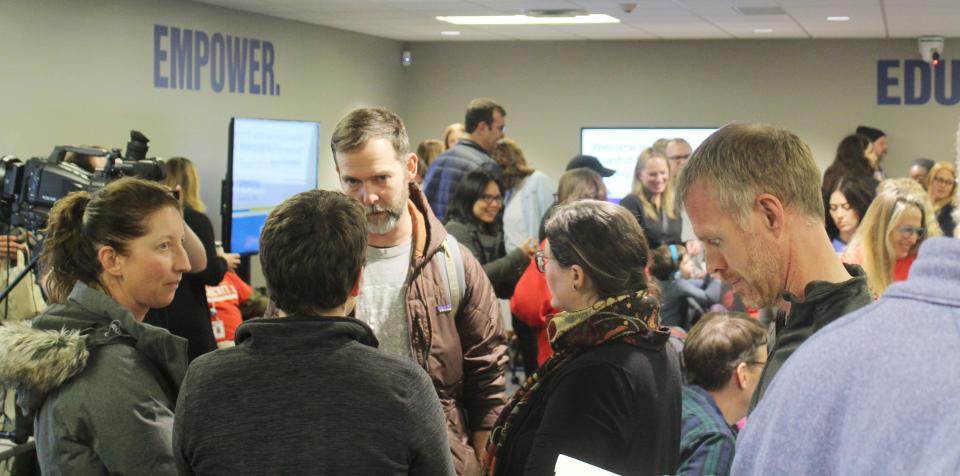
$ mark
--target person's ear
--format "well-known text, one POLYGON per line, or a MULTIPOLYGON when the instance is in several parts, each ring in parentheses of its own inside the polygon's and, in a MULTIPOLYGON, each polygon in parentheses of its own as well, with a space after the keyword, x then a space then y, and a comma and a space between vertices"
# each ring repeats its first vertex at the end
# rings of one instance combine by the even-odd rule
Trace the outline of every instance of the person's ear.
POLYGON ((570 265, 571 273, 571 277, 573 282, 573 286, 575 290, 580 290, 584 289, 587 284, 587 280, 588 278, 580 265, 576 264, 570 265))
POLYGON ((350 292, 350 296, 355 297, 359 296, 360 290, 361 282, 363 274, 363 267, 358 274, 354 285, 350 292))
POLYGON ((777 230, 782 229, 784 222, 785 210, 781 201, 776 197, 768 193, 764 193, 756 196, 755 203, 755 207, 760 213, 762 217, 764 226, 770 230, 777 230))
POLYGON ((418 159, 416 153, 409 153, 406 158, 405 168, 406 178, 408 182, 412 181, 417 177, 418 159))
POLYGON ((745 362, 741 362, 735 367, 734 373, 737 384, 741 390, 747 388, 749 377, 748 369, 750 365, 745 362))
POLYGON ((121 265, 124 257, 118 253, 112 246, 106 245, 98 249, 97 256, 103 270, 109 275, 118 277, 122 276, 122 272, 121 265))

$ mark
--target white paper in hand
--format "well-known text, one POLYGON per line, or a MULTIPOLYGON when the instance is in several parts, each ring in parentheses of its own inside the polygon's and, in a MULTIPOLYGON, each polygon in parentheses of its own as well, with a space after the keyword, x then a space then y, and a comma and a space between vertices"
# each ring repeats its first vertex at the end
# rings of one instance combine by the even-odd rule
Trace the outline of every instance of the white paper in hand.
POLYGON ((567 456, 560 454, 555 466, 555 476, 619 476, 611 472, 567 456))

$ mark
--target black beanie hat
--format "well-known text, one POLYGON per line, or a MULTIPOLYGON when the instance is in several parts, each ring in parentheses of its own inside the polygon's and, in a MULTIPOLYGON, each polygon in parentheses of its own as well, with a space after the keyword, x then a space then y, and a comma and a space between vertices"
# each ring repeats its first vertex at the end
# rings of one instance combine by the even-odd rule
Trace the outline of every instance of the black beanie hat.
POLYGON ((866 126, 858 126, 855 133, 863 135, 869 138, 871 142, 874 142, 880 138, 886 135, 883 131, 879 129, 866 126))

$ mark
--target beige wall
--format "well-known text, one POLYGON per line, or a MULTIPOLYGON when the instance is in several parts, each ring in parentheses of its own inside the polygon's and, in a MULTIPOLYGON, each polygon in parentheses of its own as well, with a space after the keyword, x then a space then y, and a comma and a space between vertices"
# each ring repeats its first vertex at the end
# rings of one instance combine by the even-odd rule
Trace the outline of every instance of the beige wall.
POLYGON ((226 173, 229 118, 238 116, 319 121, 321 125, 320 185, 330 189, 338 186, 328 144, 332 127, 344 113, 360 105, 381 105, 401 110, 404 79, 400 59, 401 43, 318 26, 248 14, 192 2, 168 0, 158 1, 109 0, 60 1, 2 0, 0 6, 0 153, 22 157, 47 156, 55 145, 96 144, 124 148, 131 128, 142 131, 151 139, 149 156, 187 156, 195 161, 200 171, 202 196, 219 237, 220 182, 226 173), (153 24, 165 25, 270 40, 276 48, 275 74, 281 86, 281 96, 214 93, 206 82, 200 91, 153 88, 153 24))
POLYGON ((792 129, 810 144, 822 169, 832 161, 839 140, 861 123, 885 129, 891 145, 885 165, 889 175, 904 176, 910 162, 921 155, 940 160, 952 160, 958 108, 938 105, 935 101, 923 106, 878 106, 876 96, 877 59, 919 59, 915 40, 775 40, 771 41, 541 42, 515 43, 424 43, 412 45, 414 64, 406 73, 407 90, 404 114, 414 143, 429 137, 440 137, 446 124, 462 119, 465 106, 473 96, 490 96, 507 108, 507 134, 519 142, 533 165, 558 179, 568 159, 579 152, 579 129, 585 126, 716 126, 732 121, 762 121, 792 129))

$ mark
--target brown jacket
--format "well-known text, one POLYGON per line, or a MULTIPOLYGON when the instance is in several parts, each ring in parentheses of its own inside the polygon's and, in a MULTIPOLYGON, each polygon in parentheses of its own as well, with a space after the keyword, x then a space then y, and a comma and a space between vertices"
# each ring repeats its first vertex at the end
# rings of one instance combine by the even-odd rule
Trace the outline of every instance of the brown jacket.
POLYGON ((409 209, 413 220, 413 239, 412 274, 406 296, 406 308, 414 358, 431 376, 447 418, 448 435, 457 473, 461 475, 480 474, 477 457, 469 443, 470 433, 491 429, 506 401, 504 372, 508 360, 500 316, 500 309, 492 287, 481 266, 467 248, 459 244, 464 266, 465 288, 458 315, 451 316, 451 312, 437 310, 452 303, 442 273, 447 273, 440 259, 431 259, 439 251, 447 232, 432 212, 424 195, 416 185, 411 184, 409 209))

